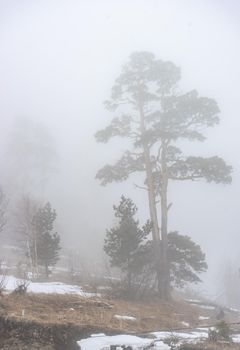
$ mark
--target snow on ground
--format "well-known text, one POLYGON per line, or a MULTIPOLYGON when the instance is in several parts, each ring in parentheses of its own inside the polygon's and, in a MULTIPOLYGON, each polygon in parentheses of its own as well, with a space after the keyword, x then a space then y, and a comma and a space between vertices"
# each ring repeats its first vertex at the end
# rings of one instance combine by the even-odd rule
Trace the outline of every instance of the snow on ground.
MULTIPOLYGON (((128 335, 105 336, 102 334, 99 336, 94 334, 91 338, 83 339, 77 343, 81 346, 81 350, 108 350, 110 349, 110 345, 119 345, 132 346, 134 350, 135 349, 143 349, 144 346, 150 345, 152 341, 151 339, 141 338, 136 336, 128 335)), ((168 350, 170 349, 168 345, 164 344, 161 340, 156 343, 155 349, 158 350, 168 350)))
MULTIPOLYGON (((92 293, 88 293, 84 292, 80 286, 66 284, 59 282, 35 282, 27 281, 28 285, 28 289, 27 287, 28 292, 37 293, 44 293, 69 294, 74 294, 82 296, 90 297, 96 295, 92 293)), ((6 276, 5 283, 5 289, 9 292, 13 291, 22 281, 21 279, 18 279, 12 276, 6 276)), ((0 275, 0 279, 1 281, 1 277, 0 275)))
POLYGON ((217 308, 215 306, 207 305, 200 304, 198 305, 197 306, 203 309, 210 310, 214 310, 217 308))
POLYGON ((162 340, 167 338, 174 337, 181 339, 184 339, 193 340, 207 338, 208 336, 208 331, 207 329, 203 330, 199 330, 201 329, 195 331, 189 332, 168 332, 154 332, 150 334, 152 334, 158 339, 162 340))
POLYGON ((186 302, 197 304, 199 304, 203 301, 196 299, 185 299, 186 302))
MULTIPOLYGON (((132 346, 133 349, 143 349, 145 345, 149 345, 154 341, 151 339, 138 337, 131 335, 126 335, 106 336, 103 334, 94 334, 90 338, 84 339, 78 342, 82 350, 109 350, 111 345, 119 345, 132 346)), ((59 282, 35 282, 27 281, 28 285, 28 291, 35 293, 45 293, 68 294, 74 294, 82 296, 89 297, 96 295, 97 294, 84 292, 80 286, 66 284, 59 282)), ((150 334, 155 335, 154 349, 159 350, 170 350, 169 346, 163 342, 166 338, 174 337, 191 342, 208 338, 208 328, 198 328, 191 332, 155 332, 150 334)), ((23 281, 12 276, 5 276, 5 289, 9 292, 13 291, 23 281)), ((129 320, 134 321, 137 319, 132 316, 118 315, 113 316, 121 320, 129 320)), ((215 309, 215 307, 210 305, 198 304, 199 307, 211 310, 215 309)), ((232 337, 234 342, 240 342, 240 334, 236 334, 232 337)), ((210 317, 199 316, 199 320, 206 320, 210 317)), ((182 322, 185 326, 189 326, 187 322, 182 322)), ((0 280, 3 278, 0 274, 0 280)))
POLYGON ((203 309, 211 310, 215 310, 216 308, 216 306, 214 305, 210 305, 199 300, 190 299, 186 299, 184 300, 190 304, 196 305, 197 306, 203 309))
MULTIPOLYGON (((153 344, 153 340, 148 338, 141 338, 136 336, 128 335, 104 336, 106 335, 102 334, 93 334, 90 338, 84 339, 78 342, 82 350, 110 350, 110 345, 123 345, 127 346, 131 345, 133 349, 139 350, 143 349, 147 345, 153 344)), ((151 333, 155 337, 154 346, 150 349, 159 350, 170 350, 170 347, 166 344, 162 342, 168 338, 177 338, 181 342, 186 341, 189 343, 195 342, 201 340, 207 339, 208 335, 208 328, 198 328, 191 332, 163 332, 163 331, 151 333)), ((240 334, 236 334, 232 336, 233 341, 240 344, 240 334)))
POLYGON ((208 320, 211 318, 208 316, 199 316, 198 319, 201 320, 208 320))
POLYGON ((123 320, 136 321, 136 318, 132 316, 117 315, 114 315, 114 317, 120 320, 123 320))
POLYGON ((240 310, 235 308, 230 307, 229 310, 234 311, 232 312, 240 313, 240 310))
MULTIPOLYGON (((153 339, 143 338, 138 337, 129 335, 105 336, 102 334, 94 334, 90 338, 84 339, 78 342, 82 350, 109 350, 111 345, 124 345, 126 346, 131 345, 135 349, 143 349, 147 345, 153 344, 153 339)), ((158 350, 168 350, 171 348, 162 341, 166 340, 168 338, 175 337, 180 339, 178 340, 183 340, 194 341, 207 338, 208 335, 207 330, 201 331, 202 330, 197 331, 192 332, 161 332, 157 332, 151 333, 155 337, 153 349, 158 350)))
POLYGON ((240 334, 236 334, 232 336, 232 338, 233 342, 240 343, 240 334))

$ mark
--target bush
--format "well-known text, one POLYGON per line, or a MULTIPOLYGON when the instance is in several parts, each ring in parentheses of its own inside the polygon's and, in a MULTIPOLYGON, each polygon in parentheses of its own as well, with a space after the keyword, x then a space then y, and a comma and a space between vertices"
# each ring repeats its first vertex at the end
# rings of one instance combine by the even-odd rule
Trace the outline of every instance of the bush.
POLYGON ((230 341, 231 339, 230 335, 231 333, 229 325, 224 321, 221 321, 216 324, 216 328, 219 338, 227 341, 230 341))
POLYGON ((164 338, 164 343, 168 345, 170 348, 170 350, 177 350, 179 345, 180 339, 177 335, 173 334, 172 335, 165 339, 164 338))
POLYGON ((13 292, 13 294, 21 295, 25 295, 27 293, 27 289, 29 285, 29 281, 28 281, 25 279, 17 281, 16 286, 16 287, 13 292))
POLYGON ((6 279, 6 275, 4 272, 1 276, 0 274, 0 295, 2 295, 4 291, 6 286, 6 281, 7 283, 6 279))
POLYGON ((209 329, 208 332, 208 340, 211 342, 217 342, 218 340, 218 334, 216 330, 213 330, 209 329))
POLYGON ((215 329, 213 330, 209 329, 208 333, 208 337, 209 341, 214 342, 216 342, 220 340, 231 341, 231 337, 230 335, 231 333, 229 325, 224 321, 221 321, 217 323, 215 329))

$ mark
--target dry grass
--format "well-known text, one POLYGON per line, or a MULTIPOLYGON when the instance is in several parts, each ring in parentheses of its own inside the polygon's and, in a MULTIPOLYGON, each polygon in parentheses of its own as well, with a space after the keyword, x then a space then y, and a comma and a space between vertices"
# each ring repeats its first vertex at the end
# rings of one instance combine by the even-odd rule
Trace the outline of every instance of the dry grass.
POLYGON ((195 344, 184 344, 178 349, 181 350, 240 350, 240 345, 238 344, 232 344, 220 343, 220 342, 213 344, 215 343, 203 342, 205 343, 195 344))
POLYGON ((0 313, 9 317, 21 318, 46 323, 74 323, 78 325, 91 325, 105 327, 122 330, 144 332, 163 329, 170 329, 182 327, 181 321, 187 322, 192 325, 197 324, 198 313, 196 309, 184 302, 162 303, 158 301, 130 302, 124 300, 92 298, 87 298, 71 295, 64 295, 28 294, 24 296, 10 295, 1 296, 0 303, 0 313), (136 317, 135 321, 127 320, 119 320, 114 315, 124 315, 136 317))

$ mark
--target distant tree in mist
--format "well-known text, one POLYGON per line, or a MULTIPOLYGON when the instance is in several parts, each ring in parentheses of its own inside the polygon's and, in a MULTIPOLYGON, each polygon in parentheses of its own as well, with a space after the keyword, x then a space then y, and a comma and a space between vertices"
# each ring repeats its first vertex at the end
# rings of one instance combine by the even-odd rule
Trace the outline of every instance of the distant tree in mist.
POLYGON ((44 198, 44 193, 46 184, 50 175, 56 171, 57 158, 53 138, 44 124, 36 122, 27 118, 18 118, 13 126, 7 151, 7 162, 8 180, 13 188, 24 194, 34 192, 44 198))
MULTIPOLYGON (((107 231, 104 243, 104 250, 109 257, 111 266, 119 268, 125 276, 123 281, 126 285, 126 292, 130 295, 138 296, 145 293, 156 290, 155 266, 156 260, 154 257, 154 246, 155 242, 149 238, 153 226, 148 221, 144 226, 140 227, 139 222, 135 217, 137 213, 137 208, 131 199, 122 196, 118 206, 113 205, 114 214, 118 221, 116 225, 107 231)), ((192 241, 190 237, 181 235, 177 232, 172 232, 168 234, 168 264, 170 268, 170 283, 171 287, 176 286, 181 288, 188 283, 197 283, 202 282, 198 275, 207 270, 207 265, 205 259, 205 255, 202 251, 200 246, 192 241)))
POLYGON ((7 211, 8 201, 5 194, 0 186, 0 234, 3 231, 5 226, 6 226, 7 222, 7 211))
POLYGON ((13 217, 14 223, 13 227, 16 233, 15 239, 18 246, 22 250, 23 254, 27 256, 28 260, 29 267, 33 277, 37 277, 39 272, 38 269, 37 243, 37 232, 34 224, 34 220, 37 213, 40 207, 40 203, 29 196, 22 196, 22 198, 17 202, 13 217))
POLYGON ((239 296, 240 284, 240 276, 239 259, 237 259, 237 262, 233 263, 232 261, 222 262, 220 268, 219 267, 219 272, 218 279, 220 276, 220 283, 218 293, 218 298, 226 305, 238 308, 240 307, 240 300, 239 296))
MULTIPOLYGON (((61 248, 60 245, 60 237, 58 233, 54 231, 54 225, 57 215, 55 210, 51 206, 49 202, 43 207, 39 208, 33 219, 33 224, 36 231, 36 244, 37 252, 38 264, 44 267, 46 276, 47 278, 49 275, 49 266, 54 266, 59 259, 59 252, 61 248)), ((32 245, 31 249, 33 250, 36 248, 32 245)))
POLYGON ((110 111, 115 112, 115 116, 106 128, 97 132, 95 136, 97 141, 105 143, 114 137, 129 139, 129 147, 114 165, 106 165, 98 171, 96 178, 100 180, 103 186, 114 181, 119 182, 127 180, 131 174, 140 172, 144 174, 143 184, 138 187, 147 189, 150 217, 152 224, 152 234, 155 245, 155 255, 158 260, 155 265, 159 266, 156 271, 157 275, 159 294, 162 299, 170 299, 170 267, 168 263, 168 211, 170 207, 167 196, 170 181, 183 181, 188 180, 193 181, 204 179, 208 182, 222 183, 227 184, 231 182, 231 166, 226 165, 223 159, 217 156, 208 157, 192 156, 185 155, 180 147, 180 142, 184 140, 193 142, 205 140, 204 132, 206 128, 216 126, 219 122, 219 109, 217 103, 212 99, 200 96, 195 90, 183 93, 178 85, 181 77, 180 69, 170 62, 157 59, 151 52, 136 52, 131 55, 129 61, 124 65, 120 74, 113 86, 110 100, 106 102, 106 108, 110 111), (156 200, 160 200, 160 230, 159 228, 156 200))
POLYGON ((18 246, 20 247, 24 254, 28 259, 30 271, 31 271, 33 278, 38 277, 40 272, 38 267, 43 265, 47 278, 49 273, 49 266, 54 266, 59 259, 60 241, 60 237, 54 230, 54 223, 56 219, 56 213, 54 209, 52 209, 50 203, 48 203, 44 206, 40 206, 39 202, 28 196, 24 196, 19 202, 14 214, 15 220, 15 229, 17 233, 16 238, 18 246))

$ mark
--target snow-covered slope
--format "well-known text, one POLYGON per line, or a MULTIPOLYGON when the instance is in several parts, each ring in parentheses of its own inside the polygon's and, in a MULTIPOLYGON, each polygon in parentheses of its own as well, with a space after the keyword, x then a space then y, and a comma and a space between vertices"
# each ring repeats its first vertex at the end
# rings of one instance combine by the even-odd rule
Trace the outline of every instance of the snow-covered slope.
MULTIPOLYGON (((140 349, 148 345, 152 342, 152 340, 130 335, 122 335, 110 336, 106 336, 102 334, 98 334, 100 335, 94 335, 88 339, 84 339, 78 342, 78 343, 81 347, 82 350, 108 350, 110 349, 110 345, 119 345, 132 346, 133 349, 140 349)), ((154 349, 159 350, 169 350, 170 348, 165 344, 161 341, 158 341, 155 345, 154 349)))
MULTIPOLYGON (((88 297, 96 295, 92 293, 88 293, 84 292, 80 286, 72 285, 67 284, 59 282, 38 282, 24 281, 28 283, 28 289, 27 287, 28 292, 37 293, 47 293, 68 294, 74 294, 88 297)), ((12 276, 6 276, 5 283, 5 289, 10 292, 14 290, 19 284, 23 281, 12 276)), ((0 278, 1 280, 1 275, 0 278)))
MULTIPOLYGON (((170 346, 165 343, 164 344, 164 340, 174 338, 179 342, 178 344, 185 342, 191 343, 195 343, 201 340, 207 339, 208 335, 208 328, 201 329, 196 328, 196 330, 189 332, 155 332, 151 334, 156 338, 154 340, 147 338, 142 338, 135 336, 131 335, 127 335, 105 336, 104 334, 100 334, 92 335, 90 338, 84 339, 78 342, 82 350, 110 350, 110 345, 115 345, 122 346, 120 345, 131 346, 135 350, 139 350, 146 349, 149 344, 153 345, 148 349, 159 350, 170 350, 170 346)), ((235 334, 231 339, 236 343, 240 343, 240 334, 235 334)))

